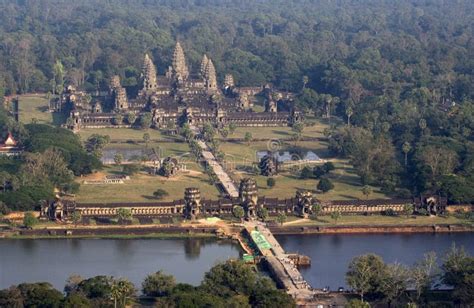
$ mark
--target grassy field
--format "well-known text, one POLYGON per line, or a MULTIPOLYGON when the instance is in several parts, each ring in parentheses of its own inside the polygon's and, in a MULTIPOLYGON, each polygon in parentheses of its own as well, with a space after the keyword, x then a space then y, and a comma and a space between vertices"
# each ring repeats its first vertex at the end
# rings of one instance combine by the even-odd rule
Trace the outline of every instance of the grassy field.
MULTIPOLYGON (((81 184, 79 193, 75 196, 78 202, 98 203, 113 202, 147 202, 158 201, 153 196, 153 192, 160 188, 168 192, 168 195, 159 201, 169 201, 184 198, 184 187, 196 187, 200 189, 202 194, 205 198, 211 198, 216 199, 219 195, 217 188, 209 183, 207 174, 202 173, 201 167, 194 162, 189 162, 187 165, 188 173, 183 173, 168 179, 161 176, 155 176, 149 175, 143 172, 132 176, 130 180, 125 182, 125 184, 107 184, 105 185, 81 184)), ((106 166, 103 172, 87 177, 97 179, 109 174, 119 174, 121 168, 116 166, 106 166)), ((82 183, 85 178, 77 178, 78 182, 82 183)))
POLYGON ((143 135, 147 132, 150 136, 151 140, 158 140, 169 139, 173 140, 173 137, 165 134, 161 130, 151 129, 145 130, 130 128, 103 128, 95 129, 81 129, 78 133, 82 140, 87 140, 88 137, 93 134, 108 135, 111 139, 113 141, 123 142, 131 140, 138 141, 143 141, 143 135))
MULTIPOLYGON (((234 172, 234 178, 238 179, 249 176, 256 179, 260 195, 271 197, 286 198, 294 196, 297 190, 308 190, 313 192, 318 199, 323 200, 337 200, 364 199, 365 197, 362 192, 362 186, 360 183, 359 178, 354 172, 351 166, 340 160, 334 161, 336 169, 328 177, 334 185, 334 189, 325 193, 318 192, 316 188, 319 180, 314 178, 306 179, 300 179, 297 174, 288 171, 280 173, 274 177, 276 184, 273 188, 268 188, 266 184, 268 177, 251 175, 244 172, 234 172)), ((373 199, 380 198, 388 198, 376 188, 373 187, 373 192, 369 197, 373 199)))
MULTIPOLYGON (((188 144, 183 142, 159 142, 153 141, 148 144, 148 148, 153 148, 158 151, 160 157, 166 157, 170 156, 173 157, 178 156, 182 157, 183 156, 188 157, 185 155, 190 153, 188 144)), ((145 149, 145 143, 121 143, 115 144, 110 142, 105 148, 105 150, 110 149, 115 149, 113 150, 121 149, 134 150, 145 149)))
POLYGON ((432 217, 426 216, 417 216, 406 218, 406 216, 396 216, 394 217, 378 215, 363 216, 361 215, 343 215, 338 220, 336 224, 335 221, 328 216, 321 216, 316 220, 302 219, 296 219, 285 224, 289 226, 294 225, 301 226, 322 225, 320 226, 334 225, 422 225, 445 224, 463 224, 468 223, 468 221, 451 216, 447 217, 442 217, 436 216, 432 217))
MULTIPOLYGON (((266 184, 267 177, 261 176, 255 176, 248 172, 257 161, 256 152, 268 149, 276 146, 263 141, 257 142, 252 142, 248 145, 243 142, 239 143, 223 142, 220 148, 226 154, 225 159, 227 168, 232 170, 232 176, 237 183, 241 178, 250 176, 256 178, 259 189, 259 193, 264 196, 269 196, 282 198, 293 196, 298 189, 310 190, 317 194, 317 197, 322 200, 336 200, 358 199, 365 198, 362 192, 362 186, 357 175, 352 167, 347 160, 335 159, 328 154, 326 142, 314 141, 299 141, 295 147, 294 141, 281 141, 275 145, 282 151, 312 151, 322 158, 331 161, 335 164, 336 169, 330 173, 329 178, 333 183, 336 188, 324 194, 316 192, 316 186, 319 180, 315 179, 300 179, 298 172, 284 171, 275 176, 276 186, 272 188, 268 188, 266 184)), ((373 187, 373 192, 369 198, 386 198, 386 196, 378 190, 373 187)), ((308 164, 309 167, 313 167, 317 164, 308 164)))
MULTIPOLYGON (((251 133, 253 138, 258 139, 291 139, 293 134, 291 127, 238 127, 233 134, 228 137, 231 138, 243 138, 247 132, 251 133)), ((318 137, 324 137, 323 133, 325 129, 329 127, 329 126, 326 122, 318 121, 313 125, 305 127, 301 137, 309 137, 313 138, 318 137)))
POLYGON ((59 125, 64 122, 64 116, 59 114, 47 112, 49 108, 48 101, 44 95, 23 95, 19 97, 19 120, 24 123, 31 123, 35 121, 42 124, 50 124, 59 125))

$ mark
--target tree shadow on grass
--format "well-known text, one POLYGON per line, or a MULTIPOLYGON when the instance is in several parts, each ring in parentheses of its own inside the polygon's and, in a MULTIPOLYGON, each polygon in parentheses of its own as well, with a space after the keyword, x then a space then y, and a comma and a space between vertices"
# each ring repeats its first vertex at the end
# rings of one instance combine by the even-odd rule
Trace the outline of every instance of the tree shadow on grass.
POLYGON ((53 125, 58 126, 65 124, 66 120, 66 116, 62 113, 55 112, 53 113, 52 114, 52 119, 53 125))

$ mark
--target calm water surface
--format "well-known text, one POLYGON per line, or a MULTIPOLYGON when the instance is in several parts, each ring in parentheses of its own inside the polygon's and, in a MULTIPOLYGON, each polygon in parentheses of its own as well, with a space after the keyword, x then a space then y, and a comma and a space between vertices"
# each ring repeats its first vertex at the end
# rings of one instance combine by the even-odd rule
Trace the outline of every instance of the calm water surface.
POLYGON ((178 281, 198 285, 206 273, 216 262, 239 257, 241 251, 239 246, 227 241, 218 241, 214 239, 194 239, 187 239, 60 239, 22 240, 0 240, 0 289, 6 288, 13 284, 24 282, 33 282, 46 281, 52 283, 54 287, 62 290, 68 277, 74 273, 86 278, 98 275, 111 275, 117 277, 126 277, 139 288, 147 274, 160 270, 175 276, 178 281))
POLYGON ((458 246, 463 246, 467 252, 474 256, 474 233, 456 233, 454 234, 380 234, 358 235, 298 235, 276 236, 283 248, 289 252, 298 252, 311 257, 312 261, 311 267, 301 270, 303 276, 312 286, 320 288, 327 286, 334 290, 340 286, 347 287, 345 283, 345 273, 351 259, 356 256, 372 252, 382 256, 385 262, 397 262, 407 265, 411 265, 421 258, 426 252, 435 251, 440 258, 450 248, 453 242, 458 246))
MULTIPOLYGON (((0 289, 23 282, 49 281, 58 289, 62 289, 68 276, 74 273, 86 277, 101 275, 112 275, 116 277, 127 277, 139 288, 146 275, 159 270, 174 275, 178 281, 198 285, 205 274, 216 262, 238 257, 242 251, 238 246, 230 242, 211 239, 139 239, 127 240, 105 239, 48 239, 46 240, 0 240, 0 289)), ((459 246, 464 246, 470 254, 474 254, 474 235, 469 233, 456 234, 419 234, 405 235, 399 234, 377 235, 310 235, 276 236, 286 251, 304 253, 312 258, 312 267, 302 270, 303 276, 315 287, 329 286, 334 289, 340 286, 345 286, 344 277, 348 264, 352 257, 371 252, 381 255, 386 262, 398 262, 411 265, 422 257, 425 252, 434 251, 439 255, 445 253, 454 242, 459 246)))

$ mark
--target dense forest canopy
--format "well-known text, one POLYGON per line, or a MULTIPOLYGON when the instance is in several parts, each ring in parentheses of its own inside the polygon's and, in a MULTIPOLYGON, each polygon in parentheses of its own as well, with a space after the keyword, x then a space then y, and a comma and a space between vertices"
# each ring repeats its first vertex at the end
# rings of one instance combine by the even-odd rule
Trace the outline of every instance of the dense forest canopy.
POLYGON ((348 122, 346 127, 335 127, 327 132, 330 143, 329 148, 335 155, 350 158, 363 183, 378 185, 387 193, 437 193, 448 196, 451 202, 473 201, 474 139, 474 2, 469 0, 446 1, 442 0, 322 0, 318 1, 246 0, 37 0, 0 1, 0 96, 37 91, 54 93, 59 80, 87 90, 105 89, 111 76, 118 73, 129 95, 141 86, 141 69, 144 53, 149 51, 162 75, 170 64, 175 41, 180 39, 192 70, 197 71, 203 53, 207 53, 214 61, 220 82, 225 73, 232 73, 238 86, 259 85, 269 82, 280 89, 297 93, 295 103, 302 109, 324 117, 338 116, 348 122))

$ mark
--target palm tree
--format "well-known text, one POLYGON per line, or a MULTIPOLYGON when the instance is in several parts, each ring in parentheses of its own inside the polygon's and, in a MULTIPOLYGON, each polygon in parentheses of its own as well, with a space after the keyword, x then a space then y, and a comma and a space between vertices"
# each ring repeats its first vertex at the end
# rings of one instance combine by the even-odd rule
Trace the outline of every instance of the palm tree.
POLYGON ((346 111, 347 121, 347 125, 350 126, 350 119, 353 114, 353 110, 351 106, 349 106, 347 107, 345 113, 346 111))
POLYGON ((370 194, 372 193, 372 188, 370 186, 366 185, 364 187, 363 185, 362 192, 366 197, 368 199, 370 194))
POLYGON ((309 81, 309 80, 308 76, 304 75, 306 76, 303 76, 303 90, 305 89, 307 84, 309 81))
POLYGON ((405 155, 405 168, 407 165, 407 156, 408 154, 411 150, 411 146, 409 142, 407 141, 405 142, 404 142, 402 146, 402 150, 405 155))

